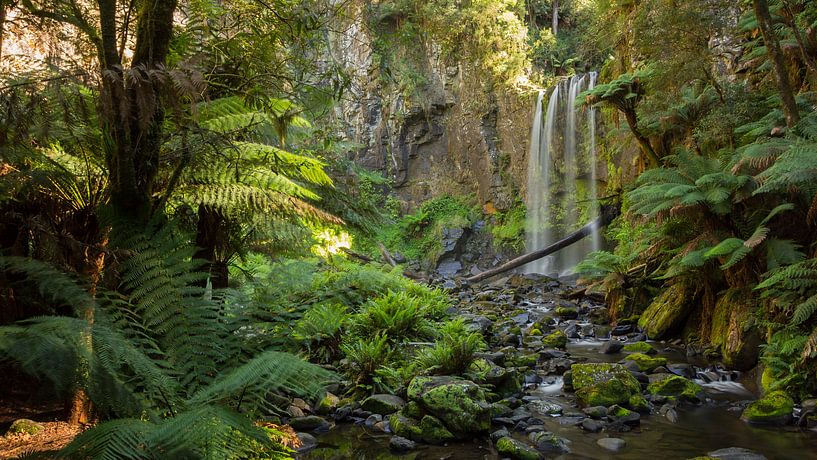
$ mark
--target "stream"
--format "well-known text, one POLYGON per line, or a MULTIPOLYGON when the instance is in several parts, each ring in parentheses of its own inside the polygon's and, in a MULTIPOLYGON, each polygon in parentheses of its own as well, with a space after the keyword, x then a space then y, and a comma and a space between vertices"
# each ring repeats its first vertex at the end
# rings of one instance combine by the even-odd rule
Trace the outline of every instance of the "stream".
MULTIPOLYGON (((755 398, 754 374, 743 374, 723 369, 699 356, 689 358, 680 344, 650 342, 668 362, 667 368, 686 373, 705 390, 705 402, 678 404, 672 417, 659 414, 657 404, 649 415, 643 414, 639 425, 631 430, 593 433, 582 429, 581 422, 587 417, 577 405, 572 393, 564 389, 557 359, 572 362, 620 362, 626 353, 602 354, 600 350, 610 336, 598 334, 601 338, 592 337, 597 332, 606 332, 606 326, 593 328, 586 314, 572 320, 554 319, 556 329, 571 331, 572 326, 588 334, 570 333, 565 355, 542 362, 526 374, 521 398, 528 403, 539 400, 560 405, 563 413, 555 416, 532 414, 545 429, 568 441, 569 452, 546 454, 545 458, 568 459, 684 459, 698 457, 720 449, 733 448, 747 449, 756 455, 724 455, 718 458, 741 459, 817 459, 817 431, 790 426, 780 427, 752 426, 740 420, 741 410, 755 398), (597 440, 610 437, 621 438, 627 443, 623 449, 613 453, 599 446, 597 440)), ((343 422, 323 434, 316 434, 317 446, 299 455, 300 459, 501 459, 488 436, 436 446, 418 443, 416 449, 400 455, 389 449, 391 434, 356 423, 343 422)), ((490 329, 492 352, 508 353, 508 330, 515 326, 523 328, 551 315, 558 305, 565 305, 564 294, 570 288, 549 282, 545 287, 535 283, 525 286, 516 286, 506 281, 476 293, 466 289, 459 291, 460 302, 458 313, 469 318, 492 311, 501 313, 490 329)), ((520 340, 516 350, 532 350, 542 345, 520 340)), ((600 307, 600 303, 585 298, 576 303, 587 307, 600 307)), ((508 428, 515 439, 526 440, 525 432, 508 428)), ((619 338, 631 337, 638 338, 636 330, 619 338)), ((502 428, 494 422, 491 431, 502 428)))

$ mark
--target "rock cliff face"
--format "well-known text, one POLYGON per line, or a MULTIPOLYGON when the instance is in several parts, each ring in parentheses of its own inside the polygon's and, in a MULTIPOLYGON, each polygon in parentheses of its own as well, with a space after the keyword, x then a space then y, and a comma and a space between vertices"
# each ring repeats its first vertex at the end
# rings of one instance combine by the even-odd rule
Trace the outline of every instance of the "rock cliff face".
MULTIPOLYGON (((426 60, 411 64, 420 75, 421 84, 409 91, 402 90, 386 76, 380 66, 381 58, 375 50, 375 40, 365 8, 360 5, 350 7, 346 18, 331 36, 332 59, 350 74, 350 88, 335 114, 345 137, 358 145, 351 158, 356 164, 382 173, 393 180, 394 191, 409 210, 427 199, 445 194, 473 194, 488 209, 509 209, 524 190, 527 145, 535 95, 492 86, 489 79, 464 56, 457 62, 445 62, 433 43, 416 43, 426 60)), ((389 27, 387 19, 378 27, 389 27)))

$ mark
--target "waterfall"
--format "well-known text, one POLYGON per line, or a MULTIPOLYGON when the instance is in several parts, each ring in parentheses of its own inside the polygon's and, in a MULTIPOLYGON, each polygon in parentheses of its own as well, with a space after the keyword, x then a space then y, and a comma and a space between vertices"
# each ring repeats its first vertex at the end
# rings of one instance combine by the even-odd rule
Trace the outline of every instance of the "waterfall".
MULTIPOLYGON (((532 128, 528 162, 528 176, 526 202, 526 250, 531 251, 543 248, 577 229, 598 215, 597 201, 596 113, 595 109, 586 109, 586 117, 578 117, 582 109, 576 108, 575 101, 579 93, 595 86, 597 74, 589 73, 562 81, 551 90, 543 123, 544 93, 538 95, 532 128)), ((552 255, 527 264, 524 269, 527 273, 537 273, 567 275, 592 250, 599 250, 603 244, 597 228, 588 242, 582 241, 552 255)))

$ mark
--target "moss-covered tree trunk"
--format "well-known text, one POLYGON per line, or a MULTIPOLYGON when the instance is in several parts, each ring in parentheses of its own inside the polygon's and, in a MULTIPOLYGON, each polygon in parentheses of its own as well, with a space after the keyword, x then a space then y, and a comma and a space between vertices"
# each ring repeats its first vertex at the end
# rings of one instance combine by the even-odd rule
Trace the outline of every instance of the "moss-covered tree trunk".
POLYGON ((777 85, 781 98, 787 126, 791 127, 798 122, 800 118, 793 91, 789 78, 787 67, 775 32, 773 28, 773 22, 769 10, 768 4, 766 0, 753 0, 753 7, 768 54, 774 66, 777 85))

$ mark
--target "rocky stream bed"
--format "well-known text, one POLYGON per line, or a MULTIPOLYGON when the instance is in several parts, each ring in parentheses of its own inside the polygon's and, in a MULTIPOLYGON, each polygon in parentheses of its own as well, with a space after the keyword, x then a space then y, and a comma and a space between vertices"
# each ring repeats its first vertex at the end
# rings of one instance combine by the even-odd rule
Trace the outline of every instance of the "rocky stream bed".
POLYGON ((811 400, 796 404, 785 395, 773 392, 758 401, 754 374, 730 371, 703 357, 703 350, 677 342, 652 342, 631 321, 621 320, 612 328, 602 299, 575 290, 570 284, 544 278, 515 275, 484 286, 447 286, 459 301, 454 312, 483 333, 491 349, 481 354, 465 377, 442 376, 418 377, 398 396, 375 395, 359 403, 342 404, 331 394, 315 408, 298 403, 290 422, 305 444, 298 456, 305 459, 377 459, 398 458, 421 459, 537 459, 541 458, 584 459, 720 458, 725 459, 817 459, 817 421, 811 418, 817 401, 811 400))

